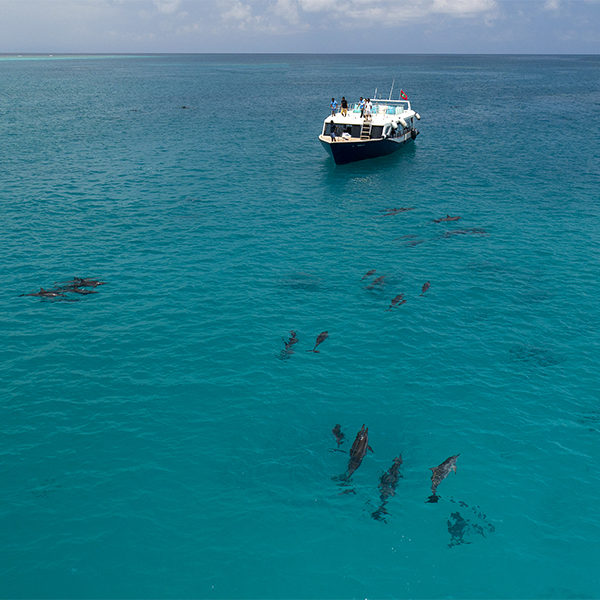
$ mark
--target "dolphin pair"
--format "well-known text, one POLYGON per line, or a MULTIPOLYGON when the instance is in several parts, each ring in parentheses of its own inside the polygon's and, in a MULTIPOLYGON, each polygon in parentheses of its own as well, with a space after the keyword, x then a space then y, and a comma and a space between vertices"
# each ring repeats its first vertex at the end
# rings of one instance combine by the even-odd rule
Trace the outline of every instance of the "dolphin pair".
MULTIPOLYGON (((104 285, 107 283, 95 279, 74 277, 72 280, 65 282, 51 290, 47 290, 41 287, 39 292, 33 292, 29 294, 21 294, 21 296, 32 296, 44 298, 66 298, 65 293, 73 293, 81 295, 86 295, 99 293, 95 291, 81 288, 94 288, 100 285, 104 285)), ((73 302, 77 300, 69 300, 73 302)))
POLYGON ((295 331, 290 331, 290 336, 288 340, 284 338, 283 339, 285 345, 285 349, 281 351, 280 356, 282 360, 288 359, 294 353, 293 346, 295 344, 299 341, 297 335, 295 331))
POLYGON ((404 298, 404 294, 402 293, 397 296, 391 300, 391 302, 390 307, 385 311, 390 311, 391 309, 397 305, 401 305, 407 302, 404 298))

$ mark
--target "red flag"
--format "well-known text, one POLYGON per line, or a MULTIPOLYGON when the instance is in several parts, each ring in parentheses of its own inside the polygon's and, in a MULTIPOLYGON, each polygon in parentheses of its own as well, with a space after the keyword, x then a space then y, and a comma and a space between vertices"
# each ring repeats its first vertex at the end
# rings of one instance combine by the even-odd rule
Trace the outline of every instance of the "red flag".
POLYGON ((407 95, 402 91, 404 90, 401 90, 400 95, 401 98, 405 100, 409 100, 408 99, 407 95))

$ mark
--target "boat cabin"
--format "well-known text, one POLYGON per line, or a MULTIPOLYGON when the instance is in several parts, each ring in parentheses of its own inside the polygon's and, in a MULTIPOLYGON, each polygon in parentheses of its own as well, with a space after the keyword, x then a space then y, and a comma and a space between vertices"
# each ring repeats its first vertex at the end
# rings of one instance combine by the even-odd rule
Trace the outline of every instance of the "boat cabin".
POLYGON ((393 138, 408 134, 414 127, 414 119, 420 117, 411 109, 409 101, 374 100, 371 114, 366 113, 361 118, 361 110, 358 102, 348 107, 347 115, 343 115, 339 108, 335 114, 324 120, 322 135, 330 137, 334 134, 333 138, 339 141, 371 140, 393 138))

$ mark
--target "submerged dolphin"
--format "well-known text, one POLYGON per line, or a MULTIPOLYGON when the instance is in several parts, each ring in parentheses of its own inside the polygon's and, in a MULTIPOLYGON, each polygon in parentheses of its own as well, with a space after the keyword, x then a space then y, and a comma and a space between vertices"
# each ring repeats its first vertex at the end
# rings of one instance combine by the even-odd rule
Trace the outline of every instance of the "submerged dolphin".
POLYGON ((400 208, 394 208, 382 210, 379 212, 384 212, 385 214, 381 216, 389 216, 397 214, 403 212, 407 211, 414 210, 414 208, 408 208, 402 207, 400 208))
POLYGON ((379 485, 381 505, 371 514, 372 518, 379 521, 387 522, 384 516, 389 514, 386 508, 388 498, 395 495, 395 491, 398 481, 401 476, 399 472, 399 468, 403 462, 400 454, 394 461, 390 469, 382 474, 379 485))
POLYGON ((382 475, 378 486, 381 493, 380 498, 382 502, 386 502, 388 497, 395 495, 396 486, 400 477, 399 470, 403 460, 400 454, 399 456, 395 458, 392 465, 389 470, 382 475))
POLYGON ((364 423, 361 430, 358 432, 354 442, 349 452, 350 456, 346 478, 347 479, 361 466, 362 461, 368 450, 373 451, 368 442, 368 428, 365 429, 364 423))
POLYGON ((456 462, 460 454, 450 457, 438 466, 430 468, 432 472, 432 485, 431 489, 433 495, 429 497, 428 502, 437 502, 439 498, 436 494, 437 487, 449 474, 453 470, 456 474, 456 462))
POLYGON ((382 275, 371 282, 371 284, 365 289, 372 289, 376 286, 378 285, 382 285, 384 281, 386 276, 382 275))
POLYGON ((295 331, 290 331, 290 336, 289 340, 285 342, 285 347, 286 351, 290 351, 293 345, 297 343, 298 342, 297 335, 295 331))
POLYGON ((290 336, 289 340, 283 339, 285 345, 285 349, 280 352, 279 358, 283 360, 288 359, 294 353, 293 346, 295 344, 299 341, 296 335, 296 331, 290 331, 290 336))
POLYGON ((430 283, 428 280, 425 284, 423 284, 422 291, 423 292, 419 295, 422 296, 427 292, 430 287, 430 283))
POLYGON ((66 291, 67 291, 83 295, 96 294, 99 292, 92 290, 88 290, 73 286, 72 287, 66 288, 65 287, 66 291))
POLYGON ((340 424, 336 424, 332 430, 332 432, 336 439, 338 448, 343 442, 345 438, 345 434, 341 431, 341 426, 340 424))
POLYGON ((317 346, 318 346, 328 338, 328 331, 322 331, 317 338, 315 345, 315 347, 311 350, 307 350, 307 352, 313 352, 318 353, 321 351, 316 350, 317 346))
POLYGON ((465 235, 472 234, 483 235, 487 235, 487 231, 483 229, 473 228, 466 229, 462 229, 444 232, 440 237, 443 238, 448 238, 454 235, 465 235))

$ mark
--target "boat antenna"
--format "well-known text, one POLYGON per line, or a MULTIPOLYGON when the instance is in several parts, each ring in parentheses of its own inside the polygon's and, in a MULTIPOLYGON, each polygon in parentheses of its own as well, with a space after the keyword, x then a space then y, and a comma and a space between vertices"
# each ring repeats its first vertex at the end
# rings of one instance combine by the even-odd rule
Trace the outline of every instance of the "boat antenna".
POLYGON ((394 78, 391 88, 389 96, 389 100, 393 99, 392 98, 392 94, 395 81, 395 78, 394 78))
POLYGON ((377 87, 375 90, 374 98, 377 99, 377 87))

